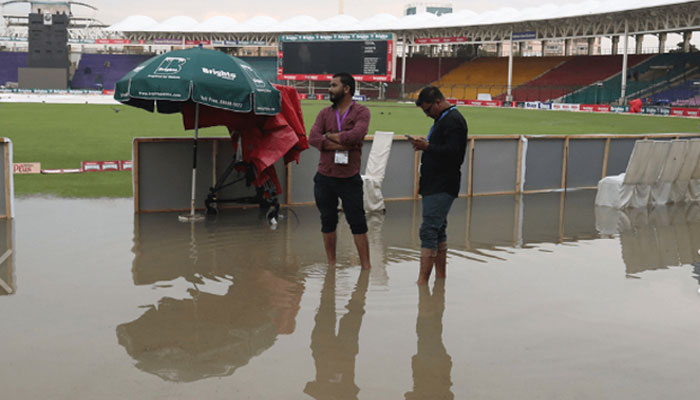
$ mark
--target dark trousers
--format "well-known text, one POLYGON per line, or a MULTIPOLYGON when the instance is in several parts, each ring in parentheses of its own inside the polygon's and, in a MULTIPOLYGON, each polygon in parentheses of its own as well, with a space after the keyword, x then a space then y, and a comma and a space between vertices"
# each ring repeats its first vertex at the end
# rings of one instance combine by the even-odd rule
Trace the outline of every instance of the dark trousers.
POLYGON ((330 177, 317 173, 314 178, 314 193, 316 205, 321 214, 321 229, 323 233, 330 233, 336 231, 338 220, 338 199, 342 199, 343 209, 347 221, 353 234, 363 234, 368 231, 363 204, 363 185, 362 180, 359 174, 348 178, 340 178, 330 177))
POLYGON ((422 207, 423 221, 419 231, 419 236, 421 240, 421 248, 438 249, 438 244, 447 241, 446 231, 447 223, 447 216, 455 198, 447 193, 438 193, 422 197, 422 207))

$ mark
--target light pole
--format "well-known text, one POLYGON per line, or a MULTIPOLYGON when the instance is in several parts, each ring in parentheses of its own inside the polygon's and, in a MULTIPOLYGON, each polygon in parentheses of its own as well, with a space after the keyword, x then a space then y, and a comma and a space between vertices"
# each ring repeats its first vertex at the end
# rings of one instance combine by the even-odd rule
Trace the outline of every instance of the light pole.
POLYGON ((596 86, 595 93, 595 102, 593 102, 597 105, 598 103, 599 91, 602 86, 603 86, 603 82, 599 81, 594 84, 596 86))

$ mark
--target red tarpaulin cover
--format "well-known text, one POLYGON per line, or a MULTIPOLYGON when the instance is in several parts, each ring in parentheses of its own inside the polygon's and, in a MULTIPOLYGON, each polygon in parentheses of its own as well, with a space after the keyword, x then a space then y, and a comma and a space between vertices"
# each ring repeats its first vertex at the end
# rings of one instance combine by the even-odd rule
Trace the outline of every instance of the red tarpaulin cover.
MULTIPOLYGON (((308 144, 303 117, 297 91, 291 87, 280 85, 272 85, 281 92, 281 112, 273 116, 262 116, 251 113, 237 113, 221 109, 200 105, 199 127, 226 126, 231 134, 239 132, 241 136, 243 161, 254 165, 257 175, 253 183, 256 187, 260 187, 271 179, 275 185, 277 193, 281 193, 281 187, 273 166, 279 159, 283 158, 286 165, 292 161, 299 161, 300 153, 308 148, 308 144)), ((195 119, 195 103, 187 103, 182 107, 183 123, 186 130, 194 129, 195 119)))
POLYGON ((641 112, 642 107, 642 103, 641 99, 634 99, 629 102, 629 107, 631 108, 628 110, 632 113, 637 113, 641 112))

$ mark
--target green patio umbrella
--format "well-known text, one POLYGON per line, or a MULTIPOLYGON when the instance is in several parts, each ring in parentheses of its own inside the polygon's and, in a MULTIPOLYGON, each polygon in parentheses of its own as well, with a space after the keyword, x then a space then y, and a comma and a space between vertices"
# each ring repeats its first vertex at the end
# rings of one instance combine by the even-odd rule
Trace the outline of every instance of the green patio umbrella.
POLYGON ((194 208, 195 198, 195 179, 197 159, 197 144, 199 120, 199 104, 240 113, 253 113, 259 115, 277 115, 281 109, 281 93, 264 79, 248 64, 242 60, 219 51, 197 47, 183 50, 177 50, 153 57, 136 67, 116 83, 114 97, 117 101, 132 106, 162 113, 175 113, 181 111, 183 103, 191 101, 195 103, 195 130, 193 152, 192 193, 190 215, 181 220, 195 220, 194 208))

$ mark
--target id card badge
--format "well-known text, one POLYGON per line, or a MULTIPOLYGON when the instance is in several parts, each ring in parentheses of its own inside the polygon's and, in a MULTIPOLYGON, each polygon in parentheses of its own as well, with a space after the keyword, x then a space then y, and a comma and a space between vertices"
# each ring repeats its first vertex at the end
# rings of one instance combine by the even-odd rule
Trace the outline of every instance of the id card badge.
POLYGON ((337 164, 348 164, 349 160, 349 155, 348 151, 336 151, 335 154, 335 158, 334 162, 337 164))

